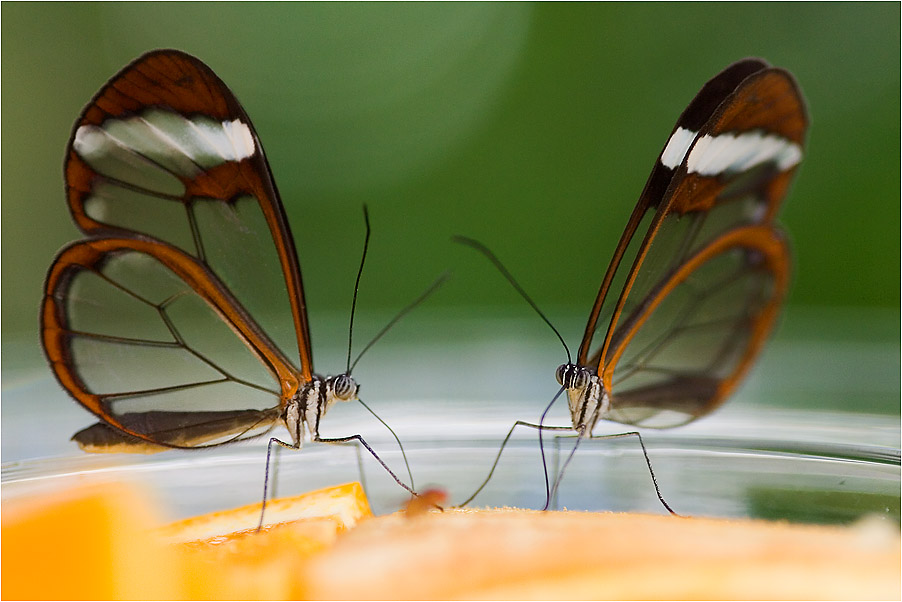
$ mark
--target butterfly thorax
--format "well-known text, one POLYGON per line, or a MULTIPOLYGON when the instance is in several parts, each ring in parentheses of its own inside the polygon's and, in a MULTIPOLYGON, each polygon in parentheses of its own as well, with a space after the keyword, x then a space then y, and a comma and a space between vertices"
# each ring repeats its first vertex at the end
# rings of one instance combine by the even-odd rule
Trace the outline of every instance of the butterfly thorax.
POLYGON ((590 436, 593 429, 598 420, 604 417, 610 406, 609 396, 597 374, 587 368, 569 363, 559 366, 556 372, 556 377, 559 383, 566 388, 573 428, 585 437, 590 436))
POLYGON ((311 439, 315 441, 319 439, 319 429, 321 421, 330 407, 337 401, 350 401, 356 399, 359 386, 349 374, 340 374, 335 376, 324 377, 317 375, 313 375, 312 379, 296 392, 286 405, 283 411, 282 417, 296 447, 300 447, 303 440, 305 423, 311 439))

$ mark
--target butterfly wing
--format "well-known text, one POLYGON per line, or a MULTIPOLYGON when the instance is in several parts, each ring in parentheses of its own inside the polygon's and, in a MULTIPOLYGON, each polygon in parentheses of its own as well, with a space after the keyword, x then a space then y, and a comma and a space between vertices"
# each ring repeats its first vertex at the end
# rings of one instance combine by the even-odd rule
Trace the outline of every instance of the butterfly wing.
POLYGON ((612 387, 611 410, 605 418, 623 423, 662 428, 683 424, 711 411, 731 394, 760 351, 773 326, 789 283, 789 252, 783 234, 777 229, 764 224, 732 229, 688 257, 651 291, 615 331, 603 377, 612 387))
POLYGON ((788 286, 788 247, 773 221, 800 159, 807 122, 804 102, 792 76, 754 58, 732 65, 706 85, 682 115, 655 166, 606 274, 580 349, 579 363, 596 367, 612 399, 609 419, 645 426, 672 426, 690 421, 719 405, 741 380, 773 326, 777 311, 788 286), (607 325, 601 344, 591 349, 600 322, 607 325), (607 294, 619 284, 620 296, 607 294), (630 270, 617 270, 625 261, 630 270))
MULTIPOLYGON (((594 305, 590 315, 578 355, 583 365, 597 364, 598 348, 593 354, 593 361, 589 361, 590 349, 594 338, 598 335, 605 336, 606 330, 597 333, 597 328, 605 328, 609 323, 619 297, 607 294, 612 290, 622 290, 628 270, 643 243, 643 238, 635 236, 637 232, 647 232, 652 220, 662 205, 669 187, 675 176, 675 171, 672 166, 664 165, 662 159, 668 147, 664 148, 659 156, 618 243, 603 279, 594 305), (623 263, 628 269, 619 270, 623 263)), ((669 140, 682 128, 697 131, 709 120, 723 99, 751 74, 767 67, 766 63, 757 59, 746 59, 730 66, 709 81, 691 102, 677 121, 669 140)))
POLYGON ((311 377, 313 367, 301 276, 291 232, 260 141, 245 111, 222 81, 204 63, 180 51, 164 50, 145 54, 113 77, 87 105, 74 127, 67 150, 65 169, 68 203, 75 223, 89 237, 66 248, 58 255, 47 277, 41 321, 44 349, 59 381, 77 400, 126 437, 164 446, 191 447, 259 434, 278 418, 278 406, 311 377), (290 307, 295 335, 284 347, 298 354, 301 369, 297 369, 274 341, 276 314, 288 315, 284 303, 290 307))

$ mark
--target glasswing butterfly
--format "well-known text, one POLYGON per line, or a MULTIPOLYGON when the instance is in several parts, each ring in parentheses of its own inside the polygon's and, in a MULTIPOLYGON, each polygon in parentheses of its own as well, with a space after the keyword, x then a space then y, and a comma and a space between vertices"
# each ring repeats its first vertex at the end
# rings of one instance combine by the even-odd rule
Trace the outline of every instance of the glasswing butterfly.
MULTIPOLYGON (((774 324, 789 284, 791 260, 786 238, 774 219, 801 159, 808 119, 804 100, 792 74, 751 57, 734 63, 707 82, 680 116, 655 164, 605 272, 574 363, 561 335, 553 328, 567 351, 568 361, 557 369, 556 378, 561 387, 537 424, 519 421, 511 428, 485 481, 462 505, 469 503, 487 484, 505 446, 517 425, 538 429, 540 446, 544 430, 575 430, 576 443, 551 487, 546 467, 546 509, 579 442, 589 437, 600 418, 639 427, 665 428, 683 425, 716 409, 734 391, 761 350, 774 324), (572 426, 544 426, 545 414, 566 390, 572 426)), ((486 255, 548 324, 552 325, 492 252, 473 238, 455 237, 486 255)), ((603 437, 638 436, 660 503, 673 512, 661 495, 641 436, 636 431, 603 437)))
POLYGON ((83 110, 72 130, 64 165, 67 200, 74 221, 86 237, 61 249, 48 271, 40 316, 42 345, 58 382, 82 405, 102 420, 72 437, 84 450, 95 452, 154 452, 172 448, 204 448, 260 436, 282 422, 292 436, 290 445, 273 438, 269 442, 299 449, 306 429, 313 441, 344 442, 355 440, 364 446, 402 487, 410 491, 359 435, 326 439, 320 436, 320 422, 333 402, 358 400, 358 385, 351 376, 350 348, 346 373, 324 378, 315 373, 301 272, 290 226, 260 141, 247 114, 229 88, 202 61, 177 50, 156 50, 141 56, 109 80, 83 110), (279 328, 278 317, 290 315, 294 327, 279 328))

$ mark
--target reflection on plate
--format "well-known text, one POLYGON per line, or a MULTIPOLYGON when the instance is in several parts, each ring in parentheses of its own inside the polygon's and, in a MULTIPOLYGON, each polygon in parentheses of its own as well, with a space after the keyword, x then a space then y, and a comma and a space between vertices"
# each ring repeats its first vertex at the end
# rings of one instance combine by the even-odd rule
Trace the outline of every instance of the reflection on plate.
MULTIPOLYGON (((759 413, 732 412, 678 430, 642 433, 664 497, 679 514, 730 517, 754 517, 818 523, 847 523, 869 513, 898 521, 900 510, 900 452, 897 446, 898 425, 892 417, 842 414, 770 411, 765 422, 759 413)), ((262 492, 265 446, 260 442, 207 451, 174 451, 152 456, 103 455, 74 455, 3 464, 2 472, 3 497, 50 489, 87 478, 124 479, 148 484, 174 518, 257 502, 262 492)), ((472 439, 460 439, 468 409, 457 407, 412 434, 405 428, 403 407, 392 423, 403 441, 418 488, 437 484, 449 490, 452 504, 466 499, 486 476, 509 424, 506 413, 484 417, 472 439)), ((583 442, 568 469, 555 502, 558 509, 667 513, 657 500, 637 442, 632 438, 583 442)), ((537 439, 533 430, 516 434, 505 451, 491 482, 472 504, 478 506, 513 506, 539 508, 545 503, 545 485, 537 439)), ((281 452, 276 478, 276 495, 287 495, 361 479, 359 457, 352 446, 307 445, 301 452, 281 452)), ((364 481, 375 513, 392 512, 405 504, 405 493, 369 458, 361 455, 364 481)), ((390 438, 374 433, 366 436, 385 461, 402 476, 405 472, 400 452, 390 438)), ((546 456, 551 473, 573 445, 573 438, 546 439, 546 456)), ((606 424, 605 431, 616 432, 616 425, 606 424)), ((351 433, 359 425, 343 424, 351 433)))

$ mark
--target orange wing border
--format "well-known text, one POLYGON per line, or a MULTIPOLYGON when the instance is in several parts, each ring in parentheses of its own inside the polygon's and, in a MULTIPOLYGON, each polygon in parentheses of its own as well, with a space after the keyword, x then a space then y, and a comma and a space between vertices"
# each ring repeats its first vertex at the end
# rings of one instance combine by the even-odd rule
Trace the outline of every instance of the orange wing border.
POLYGON ((134 238, 99 238, 75 242, 63 249, 53 263, 46 279, 40 317, 42 342, 54 374, 60 384, 83 406, 107 423, 123 432, 143 440, 171 447, 182 447, 166 444, 134 429, 104 407, 103 395, 92 393, 79 375, 70 349, 70 336, 76 334, 70 329, 65 300, 74 277, 79 270, 97 271, 107 259, 118 253, 132 251, 145 254, 155 259, 190 286, 220 317, 276 379, 281 388, 281 407, 294 395, 305 381, 284 355, 215 275, 196 259, 174 247, 160 241, 134 238))
POLYGON ((610 359, 605 365, 601 377, 605 389, 612 392, 612 406, 616 407, 616 395, 614 391, 613 374, 620 359, 638 331, 667 296, 696 270, 710 260, 735 248, 741 247, 760 253, 763 260, 761 265, 774 276, 774 290, 772 296, 758 314, 752 317, 751 336, 733 373, 719 382, 715 392, 705 407, 699 411, 698 415, 708 413, 720 405, 735 390, 763 347, 776 322, 780 308, 789 288, 791 265, 789 249, 785 237, 779 230, 768 224, 736 228, 717 238, 697 252, 680 266, 674 273, 650 294, 640 313, 635 316, 614 346, 610 359))

